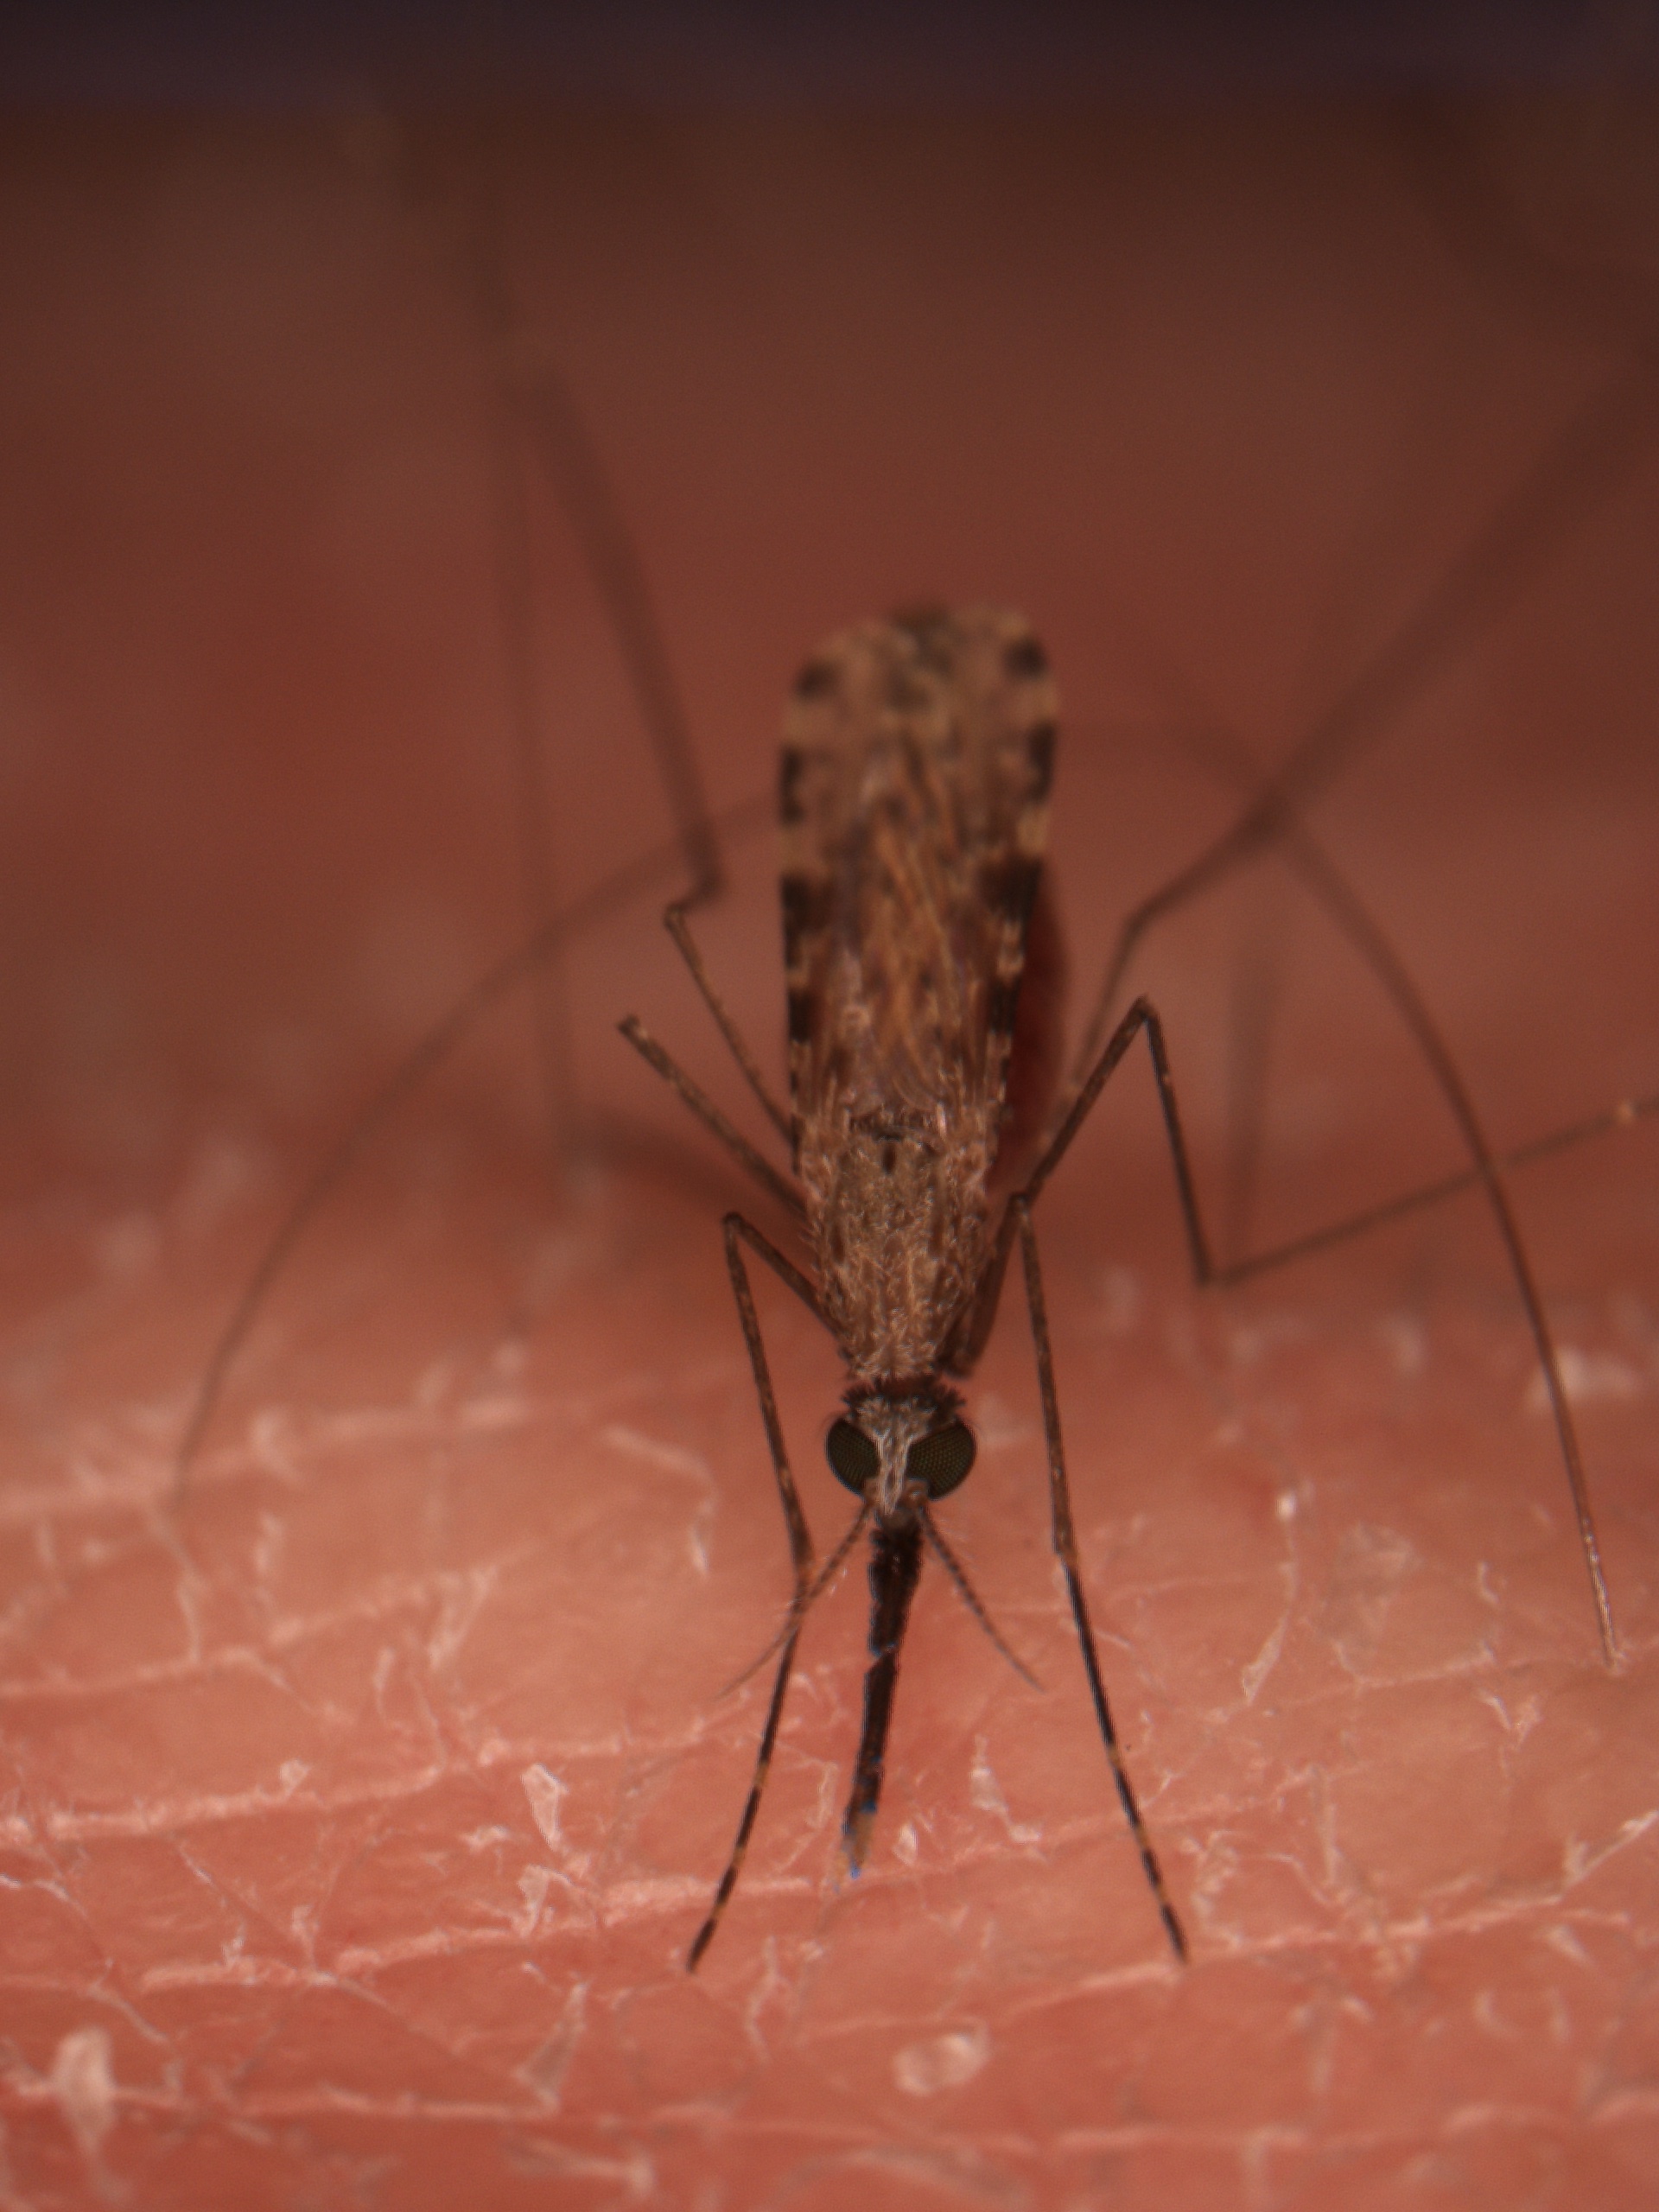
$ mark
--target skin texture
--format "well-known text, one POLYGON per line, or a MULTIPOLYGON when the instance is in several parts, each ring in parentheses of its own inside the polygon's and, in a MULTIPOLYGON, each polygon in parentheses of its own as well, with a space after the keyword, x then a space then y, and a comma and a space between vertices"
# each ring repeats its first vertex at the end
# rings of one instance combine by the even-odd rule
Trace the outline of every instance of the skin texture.
MULTIPOLYGON (((1625 1662, 1602 1668, 1565 1485, 1489 1220, 1471 1199, 1268 1279, 1200 1299, 1192 1288, 1147 1069, 1137 1052, 1039 1210, 1055 1371, 1102 1662, 1152 1834, 1192 1942, 1174 1966, 1113 1798, 1049 1544, 1039 1408, 1017 1283, 966 1402, 979 1461, 939 1522, 1007 1641, 1046 1688, 1005 1665, 931 1562, 910 1625, 883 1804, 856 1885, 835 1886, 837 1827, 857 1726, 862 1577, 823 1600, 804 1644, 745 1879, 695 1980, 683 1971, 747 1788, 765 1675, 719 1694, 766 1648, 791 1588, 788 1558, 717 1224, 734 1204, 786 1227, 613 1033, 634 1011, 751 1131, 768 1141, 658 922, 680 872, 607 914, 575 948, 539 1033, 559 1040, 563 1139, 553 1148, 523 1008, 487 1025, 383 1135, 320 1219, 257 1328, 170 1520, 170 1460, 213 1338, 291 1192, 422 1027, 524 927, 478 319, 452 275, 458 152, 422 165, 383 124, 87 126, 8 134, 3 244, 4 1455, 0 1505, 0 2203, 868 2207, 1646 2204, 1659 2177, 1655 1403, 1659 1387, 1659 1165, 1649 1128, 1566 1155, 1516 1181, 1540 1281, 1567 1353, 1625 1662)), ((785 690, 804 650, 867 613, 923 600, 1014 604, 1042 635, 1061 690, 1052 850, 1076 1000, 1087 995, 1118 918, 1221 830, 1240 755, 1264 768, 1427 594, 1562 425, 1630 359, 1656 282, 1652 118, 1586 102, 1425 118, 1355 107, 977 125, 537 121, 498 144, 518 372, 555 357, 578 396, 650 568, 702 772, 720 805, 768 791, 785 690)), ((1450 650, 1321 797, 1311 819, 1416 976, 1501 1146, 1659 1084, 1656 438, 1633 441, 1521 588, 1450 650)), ((1462 1164, 1444 1106, 1371 981, 1282 872, 1261 868, 1148 945, 1133 982, 1165 1015, 1212 1228, 1223 1249, 1313 1227, 1462 1164)), ((531 602, 562 895, 574 896, 667 836, 623 672, 567 530, 538 490, 531 602)), ((775 1086, 783 980, 769 836, 734 847, 727 901, 698 922, 712 973, 775 1086)), ((839 1385, 832 1349, 780 1287, 756 1281, 793 1463, 822 1555, 852 1502, 822 1458, 839 1385)))

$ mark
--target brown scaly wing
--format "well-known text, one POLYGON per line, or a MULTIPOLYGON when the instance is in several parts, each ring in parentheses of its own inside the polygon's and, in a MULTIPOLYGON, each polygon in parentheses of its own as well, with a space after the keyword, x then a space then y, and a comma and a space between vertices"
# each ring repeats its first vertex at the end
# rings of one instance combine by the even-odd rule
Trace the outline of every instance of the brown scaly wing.
POLYGON ((992 1143, 1001 1116, 1028 919, 1039 879, 1056 727, 1056 697, 1043 651, 1024 619, 1004 610, 966 607, 865 624, 834 637, 804 666, 789 703, 782 762, 783 891, 791 1098, 797 1126, 865 1120, 944 1133, 944 1117, 958 1116, 992 1143))

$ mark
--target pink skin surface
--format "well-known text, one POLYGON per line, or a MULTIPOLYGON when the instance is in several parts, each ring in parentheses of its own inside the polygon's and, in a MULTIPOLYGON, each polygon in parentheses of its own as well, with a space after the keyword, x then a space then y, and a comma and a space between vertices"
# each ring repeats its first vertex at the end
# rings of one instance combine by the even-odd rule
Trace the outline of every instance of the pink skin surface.
MULTIPOLYGON (((1173 1185, 1141 1059, 1128 1063, 1040 1215, 1071 1476, 1100 1649, 1149 1825, 1192 1942, 1181 1971, 1166 1948, 1109 1786, 1049 1543, 1035 1373, 1017 1281, 968 1401, 980 1463, 940 1520, 1039 1695, 924 1571, 869 1866, 836 1882, 838 1821, 856 1732, 865 1609, 861 1567, 821 1605, 744 1880, 694 1980, 683 1957, 725 1861, 766 1702, 764 1677, 721 1692, 766 1647, 789 1591, 787 1553, 742 1346, 719 1216, 779 1218, 614 1036, 637 1012, 758 1136, 758 1119, 656 920, 673 870, 571 949, 568 1066, 587 1130, 551 1183, 522 1006, 488 1023, 371 1148, 320 1219, 251 1338, 171 1525, 168 1465, 215 1333, 290 1195, 419 1029, 524 930, 480 338, 445 270, 443 194, 398 183, 383 125, 20 128, 7 134, 1 257, 4 1459, 0 1494, 0 2205, 1086 2208, 1648 2205, 1659 2182, 1659 1165, 1638 1128, 1516 1176, 1515 1188, 1567 1352, 1625 1663, 1602 1667, 1567 1490, 1488 1217, 1464 1199, 1248 1289, 1200 1296, 1187 1278, 1173 1185)), ((1577 324, 1525 257, 1455 250, 1422 185, 1423 158, 1387 118, 1357 108, 1110 123, 598 124, 547 118, 499 149, 524 374, 551 356, 578 394, 651 571, 703 772, 721 804, 766 792, 785 687, 804 651, 847 620, 924 596, 1022 607, 1049 644, 1065 709, 1052 838, 1076 1013, 1115 921, 1229 817, 1199 735, 1282 759, 1586 397, 1620 371, 1618 332, 1577 324)), ((1659 1082, 1659 435, 1632 444, 1572 530, 1335 779, 1313 814, 1452 1040, 1496 1142, 1512 1145, 1659 1082)), ((1163 928, 1135 979, 1165 1011, 1200 1173, 1222 1243, 1270 1240, 1340 1216, 1460 1164, 1456 1133, 1376 986, 1282 869, 1262 865, 1163 928), (1260 1102, 1260 1170, 1246 1208, 1238 1132, 1260 1102)), ((667 834, 627 687, 565 524, 538 492, 536 627, 556 842, 568 894, 667 834)), ((1650 118, 1550 107, 1454 118, 1520 233, 1638 292, 1656 277, 1650 118)), ((734 845, 731 896, 699 926, 713 969, 768 1068, 778 1069, 782 1001, 770 840, 734 845)), ((791 1448, 822 1550, 851 1508, 823 1464, 833 1350, 786 1293, 759 1288, 791 1448)))

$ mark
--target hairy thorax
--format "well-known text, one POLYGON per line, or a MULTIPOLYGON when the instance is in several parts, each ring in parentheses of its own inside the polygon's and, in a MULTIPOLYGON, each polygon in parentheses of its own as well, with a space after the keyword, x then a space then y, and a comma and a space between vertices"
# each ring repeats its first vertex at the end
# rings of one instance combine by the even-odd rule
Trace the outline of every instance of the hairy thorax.
POLYGON ((855 1384, 916 1376, 934 1371, 978 1280, 986 1254, 988 1212, 987 1185, 997 1133, 988 1126, 925 1126, 919 1116, 865 1114, 840 1122, 836 1129, 803 1130, 797 1155, 825 1315, 855 1384))

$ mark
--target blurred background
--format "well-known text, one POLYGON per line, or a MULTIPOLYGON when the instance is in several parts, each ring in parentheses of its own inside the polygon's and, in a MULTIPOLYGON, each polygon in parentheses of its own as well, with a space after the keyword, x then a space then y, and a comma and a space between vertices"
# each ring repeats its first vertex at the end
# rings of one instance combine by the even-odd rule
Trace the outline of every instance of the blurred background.
MULTIPOLYGON (((1644 2202, 1652 2155, 1651 1862, 1586 1930, 1605 1971, 1593 2005, 1550 1920, 1579 1836, 1610 1853, 1649 1816, 1650 1709, 1609 1704, 1529 1353, 1490 1224, 1452 1212, 1196 1320, 1149 1085, 1129 1082, 1082 1142, 1048 1231, 1090 1558, 1110 1571, 1113 1665, 1211 1955, 1262 1967, 1160 1981, 1134 1867, 1033 1847, 979 1780, 1040 1739, 968 1627, 958 1665, 916 1667, 912 1878, 778 1966, 768 1914, 797 1859, 757 1859, 756 1914, 733 1955, 753 1980, 708 2012, 685 1993, 674 1947, 718 1872, 756 1716, 715 1694, 766 1642, 782 1552, 714 1224, 738 1185, 613 1034, 643 1014, 738 1116, 747 1116, 658 917, 685 874, 639 697, 588 554, 624 526, 683 716, 683 757, 724 822, 733 888, 703 928, 711 964, 766 1065, 781 1028, 772 779, 786 687, 810 647, 847 622, 924 599, 1020 606, 1051 652, 1065 709, 1052 835, 1077 1018, 1119 919, 1220 833, 1244 791, 1335 715, 1310 818, 1424 990, 1501 1145, 1518 1143, 1659 1084, 1658 29, 1651 9, 1570 8, 12 8, 0 30, 0 1319, 8 1412, 0 1599, 20 2201, 90 2201, 129 2169, 170 2202, 367 2188, 380 2160, 442 2202, 474 2184, 609 2199, 620 2128, 686 2193, 711 2171, 690 2133, 648 2138, 648 2113, 716 2109, 766 2185, 836 2202, 850 2158, 942 2156, 960 2134, 1015 2202, 1259 2202, 1270 2123, 1307 2147, 1299 2202, 1391 2201, 1424 2157, 1452 2202, 1644 2202), (226 1393, 186 1521, 198 1574, 188 1606, 155 1512, 209 1349, 264 1242, 362 1100, 544 912, 634 870, 566 947, 561 973, 474 1033, 370 1147, 316 1222, 226 1393), (1516 1932, 1434 1952, 1411 1987, 1437 2044, 1390 2004, 1414 1913, 1490 1903, 1516 1932), (1463 2100, 1529 2115, 1502 2148, 1447 2146, 1463 2100), (569 1856, 519 1770, 575 1775, 569 1856), (1575 1751, 1490 1714, 1563 1710, 1584 1722, 1575 1751), (1102 2147, 1088 2130, 1149 2112, 1168 2133, 1102 2147), (397 2099, 418 2092, 439 2145, 423 2164, 397 2099), (1586 2079, 1632 2099, 1598 2133, 1586 2079), (1009 2051, 964 2106, 926 2101, 1009 2051)), ((1134 976, 1169 1019, 1178 1079, 1224 1247, 1300 1231, 1461 1163, 1422 1058, 1332 925, 1281 868, 1253 868, 1148 941, 1134 976)), ((1654 1556, 1650 1392, 1659 1376, 1651 1132, 1584 1148, 1526 1187, 1526 1223, 1575 1370, 1618 1599, 1644 1655, 1654 1556)), ((1046 1532, 1033 1514, 1028 1357, 1017 1339, 988 1372, 978 1556, 1014 1578, 1016 1627, 1051 1635, 1046 1532)), ((1020 1815, 1109 1853, 1094 1747, 1069 1705, 1020 1815)), ((811 1708, 813 1753, 779 1782, 803 1833, 856 1694, 856 1593, 811 1708)), ((810 1459, 834 1363, 798 1317, 770 1314, 791 1417, 810 1459)))

